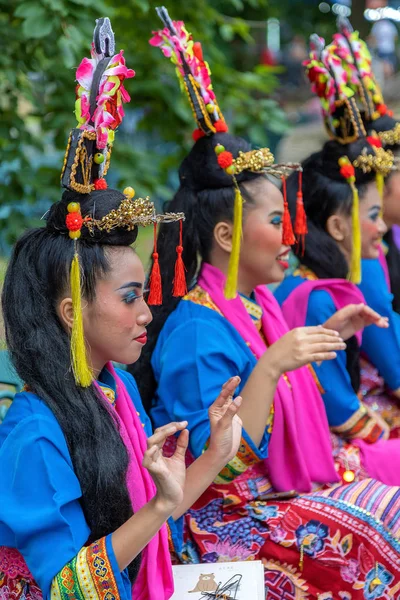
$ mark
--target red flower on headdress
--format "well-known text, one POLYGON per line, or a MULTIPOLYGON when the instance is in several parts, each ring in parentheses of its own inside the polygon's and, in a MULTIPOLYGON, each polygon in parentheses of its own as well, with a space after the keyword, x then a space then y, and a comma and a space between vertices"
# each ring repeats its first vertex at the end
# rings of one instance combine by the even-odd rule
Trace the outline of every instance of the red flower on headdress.
POLYGON ((108 186, 106 180, 103 178, 99 178, 94 180, 94 186, 95 190, 103 190, 107 189, 108 186))
POLYGON ((222 118, 215 123, 215 127, 216 131, 217 132, 221 133, 228 132, 228 126, 224 120, 222 118))
POLYGON ((380 148, 382 147, 382 143, 380 139, 377 137, 373 136, 369 136, 366 138, 369 144, 374 147, 380 148))
POLYGON ((200 139, 205 136, 205 134, 201 129, 197 129, 193 131, 192 136, 193 140, 196 142, 200 139))
POLYGON ((79 231, 82 227, 83 223, 83 219, 80 212, 72 212, 67 214, 66 219, 66 225, 68 230, 71 231, 79 231))
POLYGON ((233 161, 233 156, 231 152, 227 151, 224 151, 219 154, 217 159, 218 163, 221 168, 225 169, 232 165, 233 161))
POLYGON ((354 177, 355 177, 355 170, 352 164, 344 164, 340 169, 340 174, 341 174, 343 178, 348 179, 354 177))
POLYGON ((379 104, 376 108, 380 115, 383 116, 388 112, 388 109, 386 105, 384 104, 379 104))

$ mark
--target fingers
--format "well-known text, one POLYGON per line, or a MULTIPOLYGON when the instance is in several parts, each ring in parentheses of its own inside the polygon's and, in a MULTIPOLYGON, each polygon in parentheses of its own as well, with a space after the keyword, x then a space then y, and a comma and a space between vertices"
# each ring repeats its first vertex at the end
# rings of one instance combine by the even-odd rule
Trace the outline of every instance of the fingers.
POLYGON ((162 447, 167 438, 174 434, 178 431, 181 431, 187 427, 188 421, 183 421, 181 422, 173 422, 156 429, 153 435, 147 439, 147 444, 149 449, 154 445, 159 445, 157 446, 162 447))
POLYGON ((214 402, 210 407, 210 409, 215 408, 219 408, 223 407, 226 403, 231 402, 231 398, 233 395, 241 380, 239 376, 234 376, 227 381, 222 387, 220 394, 214 402))
POLYGON ((145 452, 142 463, 143 466, 148 469, 151 470, 152 465, 161 457, 161 452, 160 448, 156 445, 153 445, 145 452))
POLYGON ((321 325, 319 326, 313 326, 298 328, 293 330, 293 332, 298 332, 301 336, 301 334, 310 335, 315 335, 320 334, 327 335, 331 337, 340 337, 340 333, 336 331, 325 327, 321 325))
POLYGON ((365 305, 360 305, 362 308, 360 313, 364 319, 366 323, 366 325, 370 324, 374 324, 381 328, 385 328, 389 327, 388 317, 384 317, 370 307, 365 305))
POLYGON ((337 353, 335 352, 318 352, 310 356, 309 362, 314 362, 318 364, 319 367, 321 362, 335 359, 337 357, 337 353))
POLYGON ((237 413, 242 403, 242 398, 243 397, 239 396, 234 399, 236 400, 231 401, 225 413, 221 418, 219 424, 224 427, 228 427, 233 419, 237 413))
POLYGON ((189 433, 187 429, 184 429, 180 434, 177 440, 176 447, 175 451, 173 456, 184 460, 189 440, 189 433))

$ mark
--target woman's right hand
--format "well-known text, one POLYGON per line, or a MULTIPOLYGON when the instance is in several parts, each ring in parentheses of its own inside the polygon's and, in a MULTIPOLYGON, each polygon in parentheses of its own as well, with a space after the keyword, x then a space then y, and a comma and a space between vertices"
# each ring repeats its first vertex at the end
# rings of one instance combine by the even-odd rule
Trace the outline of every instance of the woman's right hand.
POLYGON ((144 455, 143 461, 143 465, 150 473, 157 489, 157 493, 155 498, 156 504, 160 511, 169 515, 179 506, 183 499, 186 474, 185 456, 189 437, 187 426, 187 420, 182 422, 173 422, 156 429, 152 436, 148 438, 147 443, 148 448, 144 455), (168 437, 174 435, 179 431, 181 432, 176 441, 176 448, 174 453, 169 459, 163 455, 163 447, 168 437))
POLYGON ((346 345, 338 332, 319 326, 295 328, 283 336, 278 341, 271 345, 261 359, 264 367, 272 374, 277 377, 288 371, 292 371, 313 362, 320 362, 335 359, 337 355, 336 352, 345 349, 346 345))

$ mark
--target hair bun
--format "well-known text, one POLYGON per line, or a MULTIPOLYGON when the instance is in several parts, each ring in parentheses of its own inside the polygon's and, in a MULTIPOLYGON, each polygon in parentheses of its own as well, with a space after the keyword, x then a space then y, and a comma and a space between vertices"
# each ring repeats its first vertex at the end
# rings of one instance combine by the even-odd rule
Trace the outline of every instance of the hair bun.
MULTIPOLYGON (((88 194, 80 194, 76 192, 68 190, 64 192, 61 201, 52 205, 46 218, 46 225, 48 232, 68 235, 69 232, 66 225, 67 207, 69 203, 75 202, 80 204, 82 217, 91 216, 100 219, 114 209, 117 209, 125 197, 121 192, 109 188, 105 190, 96 190, 88 194)), ((84 225, 81 230, 81 236, 80 240, 90 243, 95 243, 112 245, 117 246, 128 246, 134 243, 136 239, 138 231, 137 226, 131 232, 124 228, 116 228, 109 232, 96 230, 92 234, 84 225)))

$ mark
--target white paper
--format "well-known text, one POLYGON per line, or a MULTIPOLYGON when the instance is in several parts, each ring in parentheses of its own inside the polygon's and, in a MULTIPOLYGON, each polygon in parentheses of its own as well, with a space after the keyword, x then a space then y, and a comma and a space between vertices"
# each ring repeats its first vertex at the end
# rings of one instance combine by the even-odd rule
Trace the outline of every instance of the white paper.
MULTIPOLYGON (((209 597, 202 592, 215 592, 219 584, 225 585, 231 578, 237 575, 242 575, 237 591, 230 591, 229 595, 236 600, 265 600, 264 575, 264 568, 261 561, 245 561, 243 562, 228 562, 173 566, 175 590, 171 600, 202 600, 209 597)), ((213 598, 216 596, 208 596, 213 598)))

